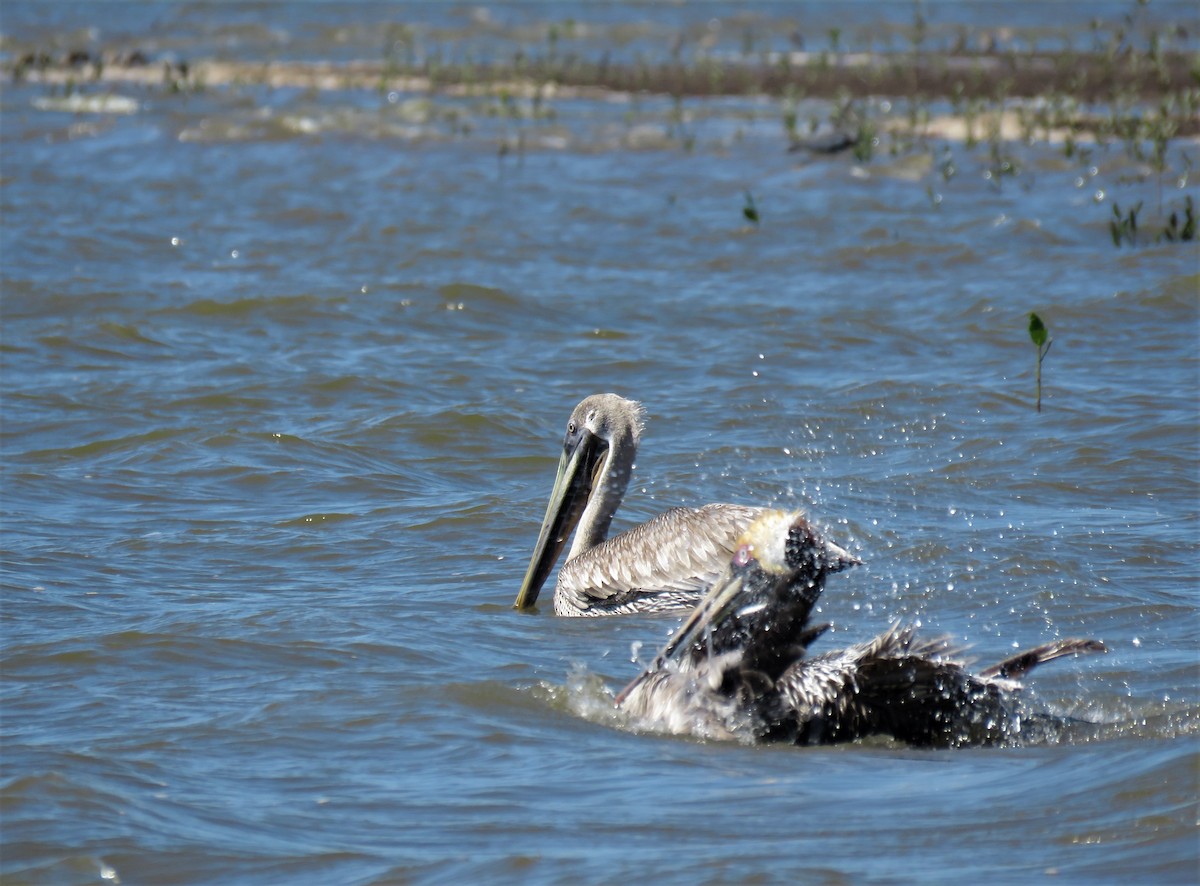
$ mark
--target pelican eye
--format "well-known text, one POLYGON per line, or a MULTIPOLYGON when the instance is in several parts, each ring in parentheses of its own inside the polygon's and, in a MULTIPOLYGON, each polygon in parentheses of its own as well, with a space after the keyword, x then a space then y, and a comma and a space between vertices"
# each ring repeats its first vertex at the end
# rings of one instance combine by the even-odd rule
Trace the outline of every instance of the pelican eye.
POLYGON ((742 544, 737 550, 733 558, 734 565, 741 567, 746 566, 753 558, 753 549, 752 545, 746 544, 742 544))

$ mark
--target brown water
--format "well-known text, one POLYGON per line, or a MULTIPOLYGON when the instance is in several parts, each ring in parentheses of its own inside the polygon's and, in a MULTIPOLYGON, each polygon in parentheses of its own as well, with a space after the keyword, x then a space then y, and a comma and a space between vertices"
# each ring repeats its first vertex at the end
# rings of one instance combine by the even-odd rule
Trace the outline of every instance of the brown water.
MULTIPOLYGON (((80 112, 55 88, 29 83, 2 87, 3 656, 1 877, 10 883, 612 881, 991 882, 1191 882, 1197 873, 1199 277, 1194 243, 1113 248, 1110 205, 1181 206, 1198 146, 1175 141, 1162 177, 1114 143, 1068 159, 1057 145, 1004 143, 1018 173, 997 179, 988 147, 941 141, 869 160, 788 153, 778 103, 762 99, 688 100, 628 96, 555 102, 551 119, 504 117, 490 99, 232 86, 173 96, 160 89, 95 87, 132 102, 132 114, 80 112), (622 522, 710 499, 801 506, 867 563, 830 583, 823 606, 841 644, 907 618, 972 645, 984 662, 1060 635, 1098 636, 1111 653, 1049 666, 1032 681, 1042 705, 1099 724, 1054 746, 926 753, 875 743, 824 749, 755 748, 633 734, 611 715, 604 687, 626 683, 675 625, 671 619, 564 620, 509 609, 531 550, 568 409, 583 395, 605 389, 646 401, 649 429, 622 522), (1055 339, 1044 365, 1043 412, 1033 411, 1035 351, 1025 330, 1034 309, 1055 339), (748 190, 762 221, 742 218, 748 190)), ((268 31, 241 5, 5 6, 5 36, 80 33, 196 54, 217 48, 319 58, 344 52, 328 19, 386 20, 382 7, 272 7, 268 31)), ((640 40, 725 13, 703 7, 604 6, 603 17, 651 21, 640 40)), ((413 20, 496 44, 471 11, 419 6, 413 20)), ((491 7, 501 42, 551 16, 546 6, 491 7)))

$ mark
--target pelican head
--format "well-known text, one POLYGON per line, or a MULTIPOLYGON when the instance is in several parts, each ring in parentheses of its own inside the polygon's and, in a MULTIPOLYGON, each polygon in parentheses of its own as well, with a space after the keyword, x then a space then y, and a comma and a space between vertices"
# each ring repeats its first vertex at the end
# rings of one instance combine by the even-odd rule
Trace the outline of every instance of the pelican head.
POLYGON ((714 637, 720 638, 719 646, 744 646, 771 641, 788 642, 794 630, 803 627, 824 585, 825 576, 861 563, 860 559, 843 548, 822 538, 801 512, 770 510, 758 517, 740 538, 728 566, 659 656, 655 664, 699 645, 711 651, 714 637))
POLYGON ((642 405, 613 393, 590 395, 575 407, 568 422, 556 478, 530 563, 514 605, 518 610, 532 607, 572 532, 579 526, 568 560, 603 541, 628 484, 642 428, 642 405))

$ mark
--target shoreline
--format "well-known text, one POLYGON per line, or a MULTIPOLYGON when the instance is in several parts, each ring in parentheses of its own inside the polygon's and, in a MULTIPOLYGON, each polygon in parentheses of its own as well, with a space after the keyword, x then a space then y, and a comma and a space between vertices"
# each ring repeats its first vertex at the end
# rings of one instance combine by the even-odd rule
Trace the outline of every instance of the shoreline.
POLYGON ((750 62, 707 57, 689 64, 681 62, 620 64, 572 59, 532 59, 518 63, 401 65, 391 61, 322 61, 152 60, 139 52, 105 56, 76 51, 57 56, 33 51, 2 67, 10 84, 41 84, 70 93, 105 85, 125 84, 176 93, 237 86, 305 89, 325 92, 375 90, 429 96, 518 98, 540 103, 577 99, 618 101, 651 94, 668 98, 767 97, 792 106, 805 99, 866 103, 888 99, 915 102, 950 101, 955 112, 937 115, 939 127, 969 140, 973 131, 1000 133, 1006 138, 1033 137, 1036 129, 1048 141, 1085 138, 1200 138, 1200 58, 1182 53, 1135 54, 897 53, 789 53, 750 62), (1009 106, 1035 105, 1032 122, 1009 106))

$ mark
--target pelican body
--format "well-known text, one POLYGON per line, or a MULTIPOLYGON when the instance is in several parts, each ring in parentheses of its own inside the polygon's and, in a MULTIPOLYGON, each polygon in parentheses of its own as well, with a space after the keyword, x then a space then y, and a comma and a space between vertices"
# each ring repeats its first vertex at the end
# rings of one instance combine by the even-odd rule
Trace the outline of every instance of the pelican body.
POLYGON ((916 746, 994 745, 1055 735, 1064 722, 1048 714, 1026 711, 1020 700, 1021 678, 1037 665, 1067 655, 1107 650, 1095 640, 1067 639, 1036 647, 972 675, 957 659, 945 640, 920 641, 913 628, 896 625, 872 640, 839 651, 808 657, 807 647, 829 627, 808 622, 827 575, 858 562, 839 548, 824 542, 801 514, 772 511, 762 514, 740 539, 726 570, 649 667, 616 697, 618 706, 652 729, 678 734, 745 741, 826 744, 882 735, 916 746))
POLYGON ((691 609, 728 563, 737 539, 763 509, 731 504, 710 504, 700 508, 675 508, 609 539, 607 532, 628 487, 641 434, 643 409, 637 402, 610 393, 589 396, 575 407, 568 422, 557 474, 529 567, 514 605, 518 609, 531 609, 573 531, 574 537, 565 562, 559 572, 553 598, 554 612, 565 617, 691 609))

